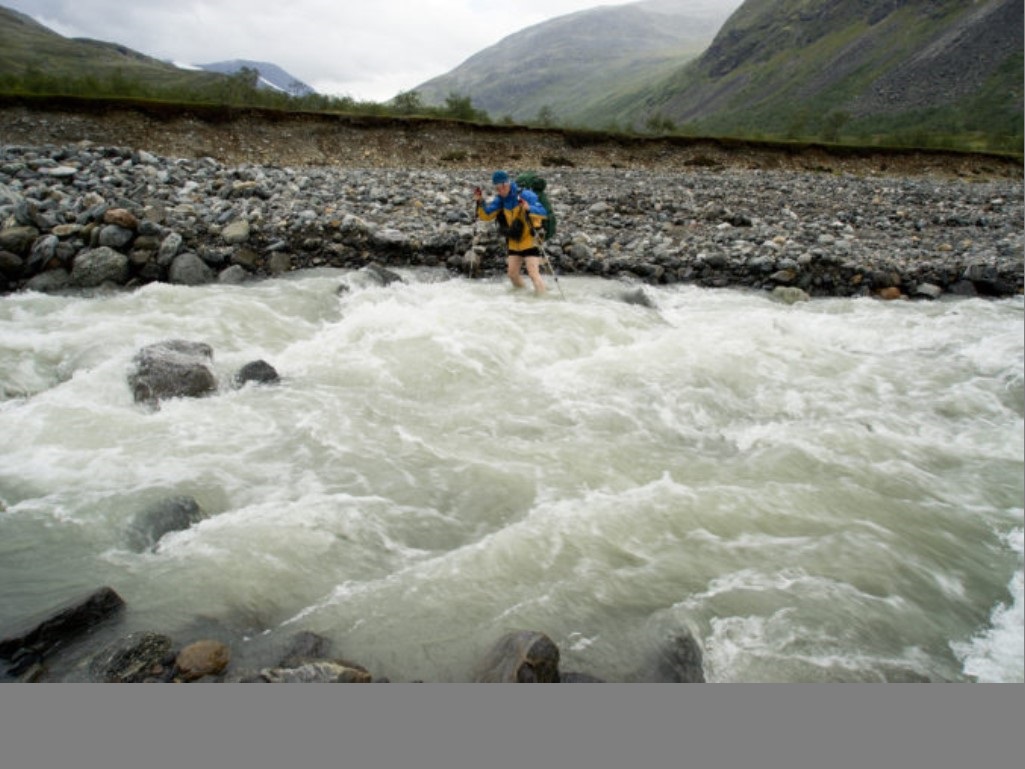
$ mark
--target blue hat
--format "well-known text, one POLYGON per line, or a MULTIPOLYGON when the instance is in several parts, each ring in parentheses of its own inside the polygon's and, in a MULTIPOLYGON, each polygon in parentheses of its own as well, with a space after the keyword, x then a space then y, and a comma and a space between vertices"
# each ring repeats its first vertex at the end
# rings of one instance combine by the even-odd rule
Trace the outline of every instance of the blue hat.
POLYGON ((510 176, 504 171, 499 170, 494 172, 492 176, 492 183, 495 185, 501 184, 509 182, 510 176))

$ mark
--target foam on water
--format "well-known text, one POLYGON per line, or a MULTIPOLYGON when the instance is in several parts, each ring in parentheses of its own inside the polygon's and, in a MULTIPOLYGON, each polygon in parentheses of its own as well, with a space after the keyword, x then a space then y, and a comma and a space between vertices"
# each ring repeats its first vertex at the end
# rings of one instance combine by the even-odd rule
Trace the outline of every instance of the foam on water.
POLYGON ((1023 301, 918 303, 824 300, 789 307, 756 293, 647 288, 655 309, 624 302, 622 284, 562 277, 568 301, 513 292, 502 282, 435 281, 408 271, 408 283, 378 287, 357 275, 327 270, 245 287, 186 288, 163 285, 90 298, 19 294, 0 300, 0 589, 3 626, 100 583, 117 588, 131 608, 119 630, 161 628, 186 638, 202 629, 231 637, 238 664, 262 662, 299 628, 322 632, 346 656, 395 679, 465 680, 489 643, 506 630, 525 627, 547 631, 563 651, 565 665, 616 680, 646 680, 670 639, 686 629, 702 643, 709 680, 1022 680, 1023 301), (169 401, 156 411, 134 403, 125 379, 139 347, 171 337, 210 343, 220 390, 214 398, 169 401), (174 494, 193 495, 208 516, 199 525, 165 536, 153 552, 135 553, 125 545, 125 528, 144 505, 174 494), (262 357, 284 377, 276 387, 232 387, 233 372, 262 357))

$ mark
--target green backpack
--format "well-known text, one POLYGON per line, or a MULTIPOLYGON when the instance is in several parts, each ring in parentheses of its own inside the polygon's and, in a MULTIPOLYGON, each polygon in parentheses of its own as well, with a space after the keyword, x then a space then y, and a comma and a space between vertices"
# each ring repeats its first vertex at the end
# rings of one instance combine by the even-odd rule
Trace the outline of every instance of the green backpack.
POLYGON ((556 231, 556 217, 550 201, 545 191, 547 184, 546 180, 532 172, 525 172, 516 177, 515 182, 521 188, 528 189, 536 193, 547 214, 543 227, 546 240, 551 240, 556 231))

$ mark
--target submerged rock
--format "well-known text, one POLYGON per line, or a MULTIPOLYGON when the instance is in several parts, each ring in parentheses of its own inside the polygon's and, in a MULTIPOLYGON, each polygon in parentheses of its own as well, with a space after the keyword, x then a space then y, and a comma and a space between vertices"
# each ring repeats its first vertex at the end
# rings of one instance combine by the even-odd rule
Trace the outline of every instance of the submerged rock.
POLYGON ((174 496, 159 501, 138 514, 128 530, 129 545, 138 552, 153 548, 163 536, 169 532, 183 530, 202 519, 204 515, 195 499, 188 496, 174 496))

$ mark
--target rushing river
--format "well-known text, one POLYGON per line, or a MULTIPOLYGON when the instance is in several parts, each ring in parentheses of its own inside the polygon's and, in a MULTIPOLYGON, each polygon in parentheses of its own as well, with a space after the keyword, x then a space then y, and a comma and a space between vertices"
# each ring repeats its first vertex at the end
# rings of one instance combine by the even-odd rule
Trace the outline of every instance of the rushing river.
POLYGON ((546 299, 511 291, 505 281, 448 280, 400 270, 409 282, 382 287, 342 271, 319 271, 243 287, 150 285, 133 292, 81 297, 18 294, 0 298, 0 630, 100 585, 113 586, 129 605, 116 633, 153 629, 187 641, 212 633, 230 636, 236 662, 259 664, 301 629, 331 638, 334 652, 392 680, 466 681, 492 642, 509 629, 543 630, 560 646, 563 670, 580 670, 610 680, 650 680, 659 651, 685 628, 699 640, 709 681, 1023 680, 1023 300, 954 300, 931 303, 824 300, 786 306, 763 294, 678 287, 646 290, 656 307, 623 302, 624 284, 565 276, 546 299), (125 378, 140 347, 173 337, 210 343, 221 388, 212 398, 169 400, 157 411, 135 403, 125 378), (153 552, 135 552, 124 541, 129 522, 147 504, 179 493, 196 498, 207 518, 188 530, 167 534, 153 552), (233 372, 256 358, 270 362, 283 377, 277 385, 233 387, 233 372))

